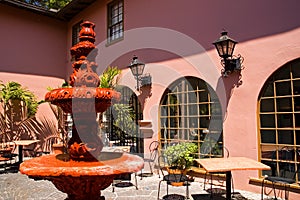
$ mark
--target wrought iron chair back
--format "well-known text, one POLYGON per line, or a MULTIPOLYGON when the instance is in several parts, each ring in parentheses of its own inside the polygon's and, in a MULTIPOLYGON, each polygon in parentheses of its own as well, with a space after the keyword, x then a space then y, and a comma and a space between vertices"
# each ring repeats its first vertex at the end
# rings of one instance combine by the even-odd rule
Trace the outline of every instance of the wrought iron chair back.
MULTIPOLYGON (((213 183, 213 174, 226 174, 224 173, 218 172, 216 173, 206 173, 204 177, 204 190, 206 190, 207 176, 210 176, 210 186, 211 186, 210 188, 211 192, 210 190, 211 197, 212 199, 213 191, 213 187, 212 189, 213 183)), ((223 146, 222 148, 223 152, 222 150, 222 155, 224 158, 228 158, 230 155, 229 151, 227 147, 223 146)), ((210 150, 210 155, 213 155, 215 150, 215 147, 212 147, 210 150)), ((234 194, 234 187, 233 178, 231 179, 232 185, 232 190, 234 194)), ((223 185, 223 180, 222 183, 223 185)), ((220 183, 220 180, 219 181, 220 183)))
MULTIPOLYGON (((157 160, 158 154, 159 142, 157 141, 152 141, 149 146, 149 150, 150 154, 149 157, 144 158, 144 162, 148 163, 150 170, 150 174, 153 175, 153 169, 155 164, 157 160)), ((143 174, 143 169, 141 169, 141 181, 143 177, 144 172, 143 174)), ((158 173, 159 175, 159 172, 158 173)))
POLYGON ((273 193, 276 200, 278 195, 277 195, 275 186, 276 182, 284 185, 284 189, 285 199, 288 199, 289 193, 287 189, 288 186, 289 188, 289 184, 292 184, 296 182, 296 174, 297 174, 299 170, 299 165, 298 167, 296 163, 292 162, 295 161, 295 156, 296 156, 300 155, 300 149, 298 148, 295 149, 293 146, 284 146, 280 149, 276 149, 273 153, 271 159, 272 157, 272 163, 270 164, 271 170, 271 176, 265 176, 263 181, 262 182, 261 195, 261 199, 263 199, 264 194, 269 195, 273 190, 273 193), (273 186, 271 191, 268 192, 266 187, 265 186, 265 181, 271 181, 273 186))

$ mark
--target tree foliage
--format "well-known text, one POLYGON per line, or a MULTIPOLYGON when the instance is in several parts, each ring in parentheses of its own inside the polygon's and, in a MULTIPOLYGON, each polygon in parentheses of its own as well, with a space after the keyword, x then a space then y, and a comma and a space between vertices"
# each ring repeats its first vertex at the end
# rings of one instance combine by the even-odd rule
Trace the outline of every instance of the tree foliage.
POLYGON ((58 10, 62 8, 68 4, 68 3, 72 1, 73 0, 18 0, 35 6, 37 6, 42 7, 48 10, 51 9, 56 9, 58 10))

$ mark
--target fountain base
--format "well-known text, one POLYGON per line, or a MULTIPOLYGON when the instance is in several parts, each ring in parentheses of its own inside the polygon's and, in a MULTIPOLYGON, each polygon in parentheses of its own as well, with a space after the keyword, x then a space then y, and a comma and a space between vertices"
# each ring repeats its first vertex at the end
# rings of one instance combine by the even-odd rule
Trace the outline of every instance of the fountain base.
POLYGON ((38 180, 44 179, 52 182, 58 190, 68 194, 68 200, 80 200, 87 199, 94 200, 105 199, 101 194, 101 190, 109 187, 116 175, 120 174, 133 173, 139 171, 144 165, 143 159, 138 156, 126 153, 118 152, 101 152, 98 161, 88 162, 70 160, 69 154, 48 155, 24 161, 20 166, 20 172, 27 175, 31 178, 38 180))

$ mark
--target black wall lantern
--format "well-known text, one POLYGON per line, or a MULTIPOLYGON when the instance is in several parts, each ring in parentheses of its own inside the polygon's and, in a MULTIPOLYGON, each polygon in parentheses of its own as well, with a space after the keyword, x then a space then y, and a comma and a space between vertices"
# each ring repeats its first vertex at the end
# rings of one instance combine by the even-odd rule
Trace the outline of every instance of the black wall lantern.
MULTIPOLYGON (((143 75, 145 65, 143 62, 139 61, 137 56, 134 56, 129 66, 128 66, 130 69, 137 82, 136 83, 136 88, 139 92, 140 91, 140 87, 146 85, 151 85, 151 77, 149 74, 145 75, 143 75)), ((135 101, 135 121, 137 126, 136 127, 136 149, 137 153, 142 153, 144 152, 143 147, 144 147, 143 143, 143 138, 141 135, 141 134, 140 130, 138 126, 139 122, 139 115, 138 96, 135 101)))
POLYGON ((142 76, 143 74, 144 69, 145 65, 143 62, 139 61, 137 56, 134 56, 129 66, 128 66, 130 69, 137 82, 137 86, 136 87, 138 91, 140 90, 140 86, 151 85, 151 76, 149 74, 142 76))
POLYGON ((235 46, 238 42, 237 42, 229 37, 228 36, 226 31, 223 31, 220 38, 216 40, 213 44, 214 44, 217 50, 220 57, 222 58, 221 63, 224 68, 223 70, 222 68, 222 74, 225 78, 229 74, 235 71, 239 71, 239 73, 242 69, 243 58, 241 55, 235 56, 234 57, 233 53, 235 46))

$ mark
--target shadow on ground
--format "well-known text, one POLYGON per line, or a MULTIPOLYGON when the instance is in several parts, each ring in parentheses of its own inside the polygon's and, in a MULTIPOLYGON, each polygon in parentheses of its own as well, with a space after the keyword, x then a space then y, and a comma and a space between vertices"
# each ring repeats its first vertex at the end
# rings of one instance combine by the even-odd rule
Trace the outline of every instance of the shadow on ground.
MULTIPOLYGON (((194 194, 190 195, 192 196, 194 200, 211 200, 211 196, 210 194, 194 194)), ((239 193, 235 193, 232 197, 232 200, 248 200, 248 199, 244 197, 240 194, 239 193)), ((213 194, 213 198, 212 199, 215 200, 226 200, 225 194, 213 194)))

